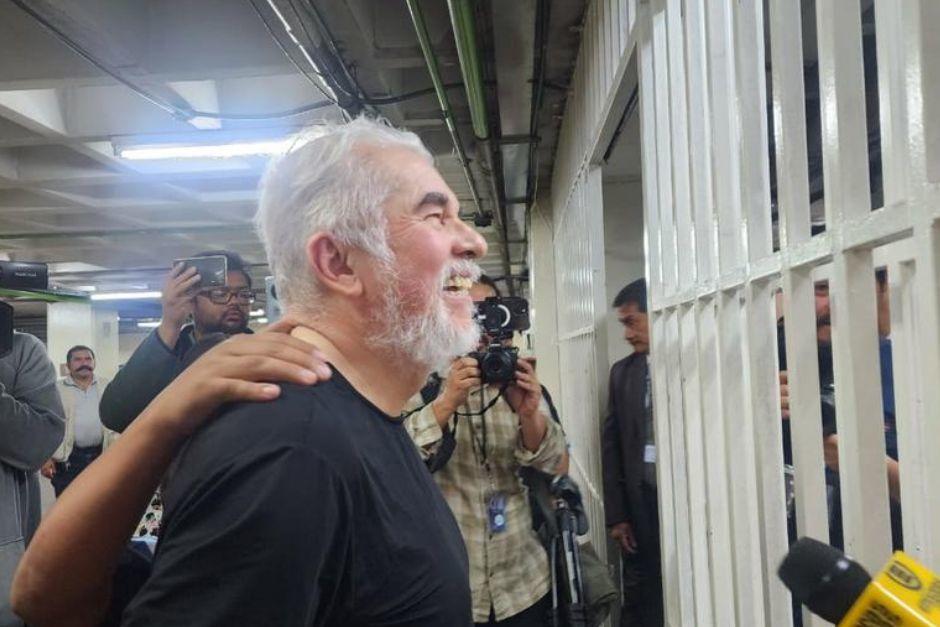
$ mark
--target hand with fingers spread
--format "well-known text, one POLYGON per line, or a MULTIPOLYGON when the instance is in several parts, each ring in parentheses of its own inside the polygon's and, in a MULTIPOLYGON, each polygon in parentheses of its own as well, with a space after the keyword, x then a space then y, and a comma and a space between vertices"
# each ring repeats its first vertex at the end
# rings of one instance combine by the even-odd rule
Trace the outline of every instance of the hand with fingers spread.
POLYGON ((449 372, 444 382, 442 391, 432 405, 439 423, 443 425, 460 407, 466 403, 470 391, 481 386, 481 376, 478 363, 475 358, 464 356, 456 359, 452 364, 449 372))
POLYGON ((281 393, 277 382, 289 382, 305 385, 312 385, 329 378, 332 374, 321 352, 306 342, 290 336, 290 331, 298 325, 294 320, 284 319, 255 334, 240 334, 225 340, 207 352, 185 370, 154 401, 148 409, 163 416, 183 433, 191 433, 214 411, 224 403, 239 401, 266 401, 275 399, 281 393))
POLYGON ((201 279, 197 272, 196 268, 187 266, 182 263, 177 263, 171 270, 163 286, 161 301, 162 305, 162 318, 157 332, 165 345, 171 348, 175 347, 182 327, 188 317, 194 310, 194 289, 201 279))

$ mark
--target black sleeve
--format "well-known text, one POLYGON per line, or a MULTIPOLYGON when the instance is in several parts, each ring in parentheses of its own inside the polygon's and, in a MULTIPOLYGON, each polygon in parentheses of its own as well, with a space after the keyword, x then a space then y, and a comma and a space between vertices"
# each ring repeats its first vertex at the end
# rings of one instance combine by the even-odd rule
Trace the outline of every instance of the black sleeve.
POLYGON ((191 627, 244 625, 297 626, 319 625, 342 610, 340 600, 347 594, 350 577, 346 567, 350 550, 351 504, 345 483, 322 457, 301 445, 262 446, 250 460, 241 459, 221 467, 189 489, 172 513, 161 538, 151 577, 125 614, 123 626, 184 626, 191 627))
POLYGON ((108 429, 122 433, 159 393, 174 380, 181 370, 181 364, 179 356, 161 341, 155 330, 140 345, 123 368, 119 371, 103 393, 99 409, 102 422, 108 429))
POLYGON ((605 519, 608 526, 629 520, 629 514, 624 491, 623 464, 620 442, 620 434, 615 403, 615 387, 618 383, 619 377, 614 376, 619 365, 615 365, 611 372, 609 387, 609 397, 607 415, 603 425, 602 440, 602 463, 605 510, 605 519))

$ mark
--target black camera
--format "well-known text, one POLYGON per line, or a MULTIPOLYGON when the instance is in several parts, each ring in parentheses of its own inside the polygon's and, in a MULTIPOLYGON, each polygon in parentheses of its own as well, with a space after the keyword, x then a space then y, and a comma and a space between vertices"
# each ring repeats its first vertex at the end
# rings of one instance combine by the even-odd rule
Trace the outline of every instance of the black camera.
POLYGON ((475 316, 489 342, 483 350, 471 353, 469 356, 477 360, 481 371, 481 379, 483 383, 509 383, 514 380, 518 354, 518 348, 502 346, 502 341, 512 337, 513 332, 526 330, 530 327, 528 302, 520 297, 490 297, 478 303, 475 316))

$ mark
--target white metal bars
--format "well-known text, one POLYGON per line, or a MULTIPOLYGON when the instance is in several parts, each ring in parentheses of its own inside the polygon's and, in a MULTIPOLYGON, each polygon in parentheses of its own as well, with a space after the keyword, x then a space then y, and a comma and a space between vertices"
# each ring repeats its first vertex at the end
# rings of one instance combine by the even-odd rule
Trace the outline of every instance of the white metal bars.
MULTIPOLYGON (((559 403, 562 419, 571 448, 571 466, 586 498, 592 541, 601 553, 607 543, 601 491, 603 486, 600 458, 600 431, 607 400, 608 364, 605 341, 607 308, 604 264, 603 209, 601 193, 601 172, 594 162, 607 146, 604 140, 613 134, 628 92, 624 80, 634 45, 638 8, 637 0, 596 0, 589 5, 584 17, 582 40, 559 138, 559 145, 553 171, 551 195, 557 322, 557 349, 559 360, 559 403)), ((533 294, 547 290, 543 274, 534 276, 533 294)))
POLYGON ((925 449, 940 438, 940 289, 940 258, 937 118, 940 96, 936 75, 940 51, 932 34, 940 24, 936 2, 888 0, 876 4, 880 113, 886 207, 872 212, 869 205, 868 154, 859 3, 849 0, 817 3, 818 38, 827 233, 810 237, 800 4, 771 0, 767 17, 760 2, 722 0, 681 2, 681 27, 674 22, 677 2, 654 1, 638 39, 653 352, 654 384, 659 446, 670 447, 661 457, 660 491, 668 622, 678 625, 710 621, 699 599, 710 589, 712 624, 788 624, 789 600, 775 578, 776 566, 786 547, 778 389, 775 383, 773 285, 782 278, 792 405, 792 436, 798 533, 827 538, 812 269, 830 261, 843 516, 847 548, 869 568, 878 569, 888 555, 889 529, 875 311, 874 266, 886 241, 899 250, 888 269, 892 287, 895 373, 905 545, 934 569, 940 560, 940 485, 925 478, 937 475, 940 462, 925 449), (769 19, 780 251, 771 250, 763 32, 769 19), (690 162, 695 260, 684 260, 676 242, 689 242, 685 202, 690 162), (709 529, 707 586, 694 558, 702 554, 697 524, 709 529), (703 501, 708 520, 681 520, 685 512, 698 512, 703 501), (689 289, 687 276, 677 276, 679 267, 696 270, 689 289), (730 589, 734 616, 720 601, 730 589), (702 159, 701 138, 707 138, 710 160, 702 159), (690 548, 692 568, 678 558, 690 548), (686 66, 674 62, 685 50, 686 66), (717 261, 710 244, 717 239, 717 261), (704 456, 695 454, 704 440, 704 456))
MULTIPOLYGON (((685 459, 685 468, 664 461, 660 488, 668 618, 671 624, 708 623, 710 614, 702 599, 710 590, 712 625, 786 623, 786 604, 771 568, 781 547, 780 492, 773 479, 779 465, 774 390, 766 390, 769 366, 765 356, 775 329, 768 328, 770 285, 779 278, 784 288, 798 532, 825 539, 826 521, 813 306, 813 269, 831 262, 838 347, 840 426, 863 448, 842 442, 847 484, 843 494, 847 512, 882 509, 884 476, 861 468, 880 418, 870 408, 844 415, 873 395, 860 384, 877 381, 877 363, 866 363, 875 335, 869 302, 872 267, 884 242, 897 241, 905 251, 889 270, 894 308, 897 413, 906 547, 933 568, 940 568, 940 482, 940 458, 928 454, 930 443, 940 441, 940 293, 940 237, 937 225, 940 203, 940 41, 927 35, 940 28, 940 4, 926 0, 881 0, 876 4, 882 139, 887 208, 866 214, 858 163, 867 163, 867 145, 853 136, 865 130, 859 122, 858 37, 854 28, 839 32, 835 24, 857 23, 858 4, 850 0, 820 3, 819 45, 824 87, 820 108, 826 120, 827 233, 810 237, 801 20, 795 1, 769 0, 769 16, 751 0, 681 0, 677 29, 675 2, 640 4, 597 0, 590 5, 553 173, 551 198, 559 300, 558 335, 563 368, 569 360, 588 361, 586 377, 562 380, 561 393, 575 458, 592 474, 597 468, 586 460, 602 392, 601 367, 584 344, 600 314, 596 268, 578 267, 597 255, 575 255, 576 239, 597 247, 595 219, 584 196, 598 148, 616 120, 620 79, 636 39, 640 72, 648 275, 654 331, 654 376, 659 436, 685 459), (769 203, 762 174, 767 165, 759 117, 767 103, 758 79, 764 21, 769 19, 780 251, 767 251, 769 203), (693 263, 680 258, 677 241, 688 242, 681 168, 689 168, 693 263), (576 315, 565 303, 579 297, 593 315, 576 315), (708 573, 702 576, 702 526, 707 530, 708 573), (692 571, 682 569, 678 551, 691 555, 692 571), (680 375, 668 367, 679 363, 683 385, 666 380, 680 375), (695 269, 691 285, 678 267, 695 269), (698 519, 704 499, 706 520, 698 519)), ((883 520, 848 522, 855 551, 870 568, 879 567, 887 542, 883 520)))

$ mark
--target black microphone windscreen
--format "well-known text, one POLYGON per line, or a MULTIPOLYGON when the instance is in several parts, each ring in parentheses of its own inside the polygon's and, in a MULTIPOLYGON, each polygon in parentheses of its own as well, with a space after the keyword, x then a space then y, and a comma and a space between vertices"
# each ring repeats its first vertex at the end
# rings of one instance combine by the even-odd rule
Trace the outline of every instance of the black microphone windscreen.
POLYGON ((795 599, 804 604, 817 615, 833 623, 839 623, 872 579, 862 567, 837 549, 812 538, 804 537, 795 542, 778 569, 778 574, 785 585, 789 588, 795 599))

